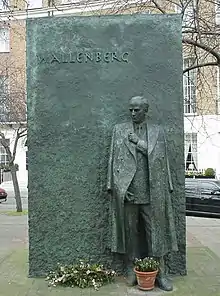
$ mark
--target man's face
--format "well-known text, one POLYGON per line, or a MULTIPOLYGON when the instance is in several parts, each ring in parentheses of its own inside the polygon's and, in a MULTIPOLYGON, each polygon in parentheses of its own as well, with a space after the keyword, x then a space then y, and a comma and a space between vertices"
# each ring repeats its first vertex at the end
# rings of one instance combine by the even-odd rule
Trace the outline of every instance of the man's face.
POLYGON ((140 99, 131 99, 129 106, 129 109, 131 113, 132 121, 135 123, 139 124, 145 121, 146 113, 147 111, 144 106, 140 99))

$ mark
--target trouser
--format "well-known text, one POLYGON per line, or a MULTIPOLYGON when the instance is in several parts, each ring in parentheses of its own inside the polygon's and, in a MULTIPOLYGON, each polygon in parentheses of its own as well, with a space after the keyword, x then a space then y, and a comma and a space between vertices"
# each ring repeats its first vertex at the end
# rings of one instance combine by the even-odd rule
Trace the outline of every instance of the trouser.
POLYGON ((152 238, 151 215, 151 206, 148 204, 135 204, 126 202, 124 206, 125 212, 125 234, 126 248, 127 258, 131 263, 136 258, 141 258, 141 251, 143 251, 143 247, 146 250, 147 256, 153 256, 152 249, 152 243, 151 236, 152 238), (144 235, 144 246, 140 241, 140 235, 144 235))

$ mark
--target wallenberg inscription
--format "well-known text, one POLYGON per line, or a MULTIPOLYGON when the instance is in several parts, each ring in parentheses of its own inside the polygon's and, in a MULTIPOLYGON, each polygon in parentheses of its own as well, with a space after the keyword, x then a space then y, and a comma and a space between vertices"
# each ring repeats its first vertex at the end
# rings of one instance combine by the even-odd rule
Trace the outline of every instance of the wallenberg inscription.
POLYGON ((129 53, 127 52, 101 52, 97 51, 93 52, 81 51, 80 52, 60 53, 52 53, 45 55, 47 56, 38 55, 37 58, 39 63, 47 63, 51 64, 56 63, 60 64, 63 63, 98 63, 102 62, 107 63, 117 62, 128 63, 129 53))

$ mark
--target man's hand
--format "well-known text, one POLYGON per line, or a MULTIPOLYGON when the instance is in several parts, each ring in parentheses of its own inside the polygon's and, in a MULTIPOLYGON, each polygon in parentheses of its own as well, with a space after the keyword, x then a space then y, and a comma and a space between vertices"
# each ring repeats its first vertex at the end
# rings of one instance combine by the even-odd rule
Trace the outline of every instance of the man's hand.
POLYGON ((139 140, 138 136, 134 133, 129 133, 128 136, 128 140, 133 143, 136 144, 137 144, 139 140))

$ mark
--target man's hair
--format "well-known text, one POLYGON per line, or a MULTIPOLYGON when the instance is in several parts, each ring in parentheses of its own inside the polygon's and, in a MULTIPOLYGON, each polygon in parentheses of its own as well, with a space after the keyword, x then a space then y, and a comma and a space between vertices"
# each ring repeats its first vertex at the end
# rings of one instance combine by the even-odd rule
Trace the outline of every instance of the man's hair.
POLYGON ((130 102, 135 99, 136 101, 136 99, 141 101, 141 103, 144 107, 145 110, 148 111, 149 105, 149 104, 146 98, 142 96, 135 96, 131 98, 130 101, 130 102))

